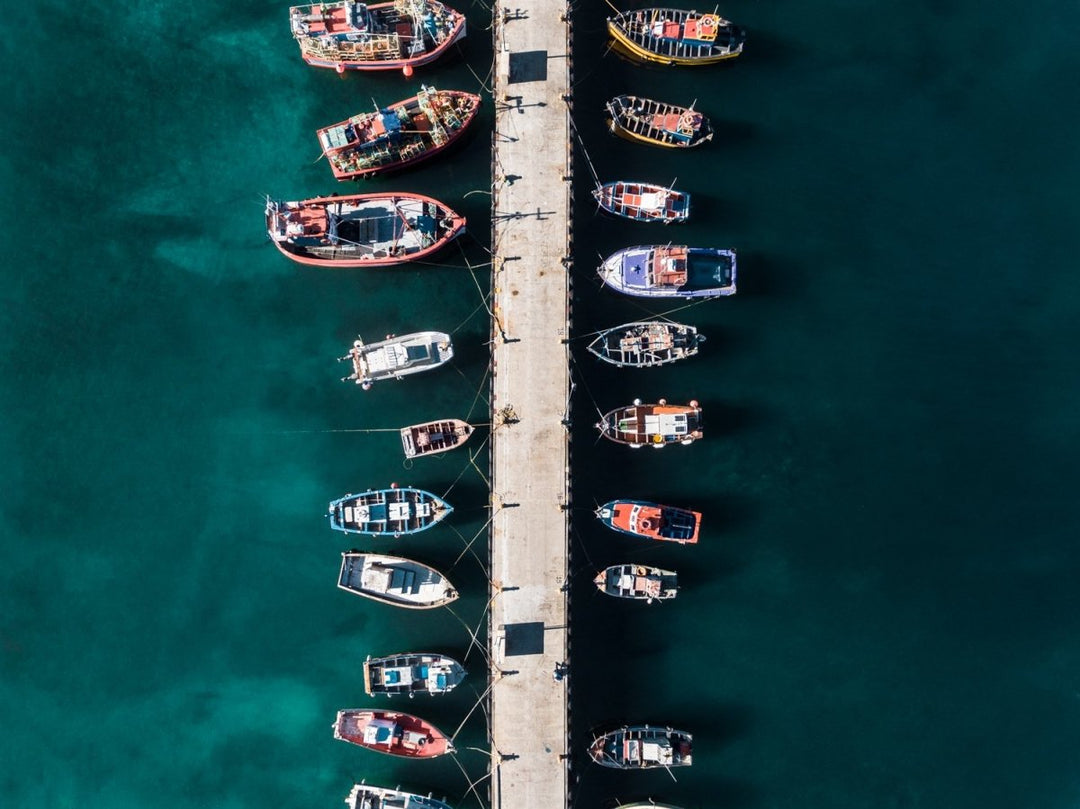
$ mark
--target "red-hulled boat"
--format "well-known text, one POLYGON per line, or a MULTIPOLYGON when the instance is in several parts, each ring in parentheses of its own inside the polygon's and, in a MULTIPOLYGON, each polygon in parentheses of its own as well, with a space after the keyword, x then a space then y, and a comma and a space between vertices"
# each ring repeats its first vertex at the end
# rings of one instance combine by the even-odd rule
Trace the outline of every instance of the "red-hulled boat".
POLYGON ((435 0, 396 0, 368 5, 357 0, 340 0, 290 8, 290 24, 293 36, 298 42, 303 60, 310 65, 335 69, 339 74, 349 70, 401 70, 409 77, 414 68, 435 61, 466 34, 466 20, 463 14, 435 0))
POLYGON ((455 750, 449 738, 430 723, 418 717, 403 713, 391 711, 348 709, 338 712, 334 728, 334 737, 374 751, 407 758, 432 758, 455 750))
POLYGON ((702 514, 696 511, 637 500, 613 500, 597 508, 596 515, 604 524, 618 532, 653 540, 673 542, 680 544, 696 544, 698 540, 702 514))
POLYGON ((319 142, 337 180, 357 179, 406 168, 442 152, 458 139, 475 119, 481 105, 481 96, 458 90, 438 90, 424 86, 416 95, 383 108, 353 116, 349 119, 317 131, 319 142))
POLYGON ((268 199, 265 213, 269 237, 278 249, 290 259, 310 266, 379 268, 422 259, 433 254, 464 232, 466 220, 441 202, 419 194, 398 192, 322 197, 295 202, 285 202, 268 199))

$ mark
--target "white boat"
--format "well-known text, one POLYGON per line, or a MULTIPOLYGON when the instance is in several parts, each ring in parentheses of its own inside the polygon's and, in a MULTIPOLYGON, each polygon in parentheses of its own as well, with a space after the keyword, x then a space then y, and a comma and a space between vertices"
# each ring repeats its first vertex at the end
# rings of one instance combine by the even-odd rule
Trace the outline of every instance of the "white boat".
POLYGON ((430 566, 406 558, 377 554, 354 552, 342 553, 342 562, 338 587, 352 593, 391 605, 413 609, 425 609, 439 607, 458 599, 458 592, 443 575, 430 566))
POLYGON ((453 348, 450 336, 444 332, 426 331, 397 336, 389 336, 383 340, 367 345, 358 337, 347 355, 338 360, 352 362, 353 372, 342 381, 353 381, 367 391, 375 381, 392 378, 397 379, 441 366, 453 357, 453 348))

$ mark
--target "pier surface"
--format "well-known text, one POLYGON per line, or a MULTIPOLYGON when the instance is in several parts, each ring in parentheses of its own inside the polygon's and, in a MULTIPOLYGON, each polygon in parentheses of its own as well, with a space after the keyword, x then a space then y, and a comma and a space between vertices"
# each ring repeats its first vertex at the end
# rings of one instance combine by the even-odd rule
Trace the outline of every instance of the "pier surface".
POLYGON ((570 167, 571 139, 568 100, 570 89, 569 27, 565 8, 540 0, 515 0, 511 7, 496 4, 494 86, 496 117, 493 154, 493 222, 492 519, 490 535, 492 594, 489 637, 493 683, 490 696, 492 809, 564 809, 568 801, 568 678, 555 679, 555 669, 568 660, 568 492, 569 434, 564 422, 568 414, 569 378, 567 339, 569 328, 569 280, 567 264, 571 207, 570 167))

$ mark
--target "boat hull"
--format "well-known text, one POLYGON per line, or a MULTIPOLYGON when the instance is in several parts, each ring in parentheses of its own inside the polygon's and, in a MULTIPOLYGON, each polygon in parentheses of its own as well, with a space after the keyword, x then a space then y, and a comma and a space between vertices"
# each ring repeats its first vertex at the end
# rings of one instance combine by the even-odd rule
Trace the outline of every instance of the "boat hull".
POLYGON ((405 427, 400 432, 405 457, 410 459, 450 451, 464 444, 474 432, 474 428, 466 422, 458 419, 446 419, 405 427))
POLYGON ((736 291, 737 258, 734 250, 722 248, 705 248, 670 245, 638 245, 617 251, 606 258, 598 269, 598 273, 606 286, 624 294, 637 297, 699 299, 734 295, 736 291))
POLYGON ((669 405, 664 399, 655 404, 645 404, 636 399, 632 404, 609 411, 596 426, 604 437, 614 442, 637 448, 648 446, 659 448, 672 444, 689 444, 703 437, 702 409, 695 400, 686 405, 669 405))
POLYGON ((745 34, 743 29, 714 14, 702 14, 682 9, 647 8, 639 10, 623 12, 607 20, 607 29, 616 49, 631 57, 642 61, 666 65, 695 66, 715 64, 737 57, 742 53, 745 34))
POLYGON ((613 216, 640 222, 657 222, 665 224, 672 224, 687 221, 690 213, 690 194, 654 184, 631 181, 616 181, 603 184, 593 191, 593 195, 601 209, 613 216))
POLYGON ((646 725, 624 727, 604 734, 595 738, 589 748, 590 758, 599 765, 619 769, 645 769, 690 766, 692 762, 692 737, 689 733, 669 728, 657 728, 646 725))
POLYGON ((443 332, 427 331, 389 337, 382 341, 366 344, 358 337, 348 354, 338 359, 351 363, 352 373, 342 380, 355 382, 367 391, 377 380, 398 379, 440 367, 454 357, 453 346, 449 335, 443 332))
POLYGON ((429 529, 453 513, 453 507, 443 499, 429 492, 411 487, 392 487, 351 494, 331 502, 329 506, 329 516, 331 528, 348 534, 367 534, 373 537, 390 536, 397 538, 429 529))
POLYGON ((699 334, 695 327, 666 321, 640 321, 620 325, 603 331, 587 346, 587 350, 599 359, 618 367, 653 367, 673 363, 696 355, 705 337, 699 334))
POLYGON ((459 143, 477 117, 482 101, 477 94, 454 90, 436 90, 425 87, 416 95, 373 112, 359 115, 317 131, 319 143, 336 179, 340 180, 361 179, 403 170, 435 157, 459 143))
POLYGON ((366 17, 361 24, 351 18, 355 8, 364 4, 346 1, 294 7, 290 9, 290 26, 300 48, 302 59, 311 66, 333 69, 339 73, 347 71, 406 71, 429 64, 444 56, 451 47, 466 36, 467 26, 464 14, 432 0, 417 2, 402 0, 365 6, 366 17), (422 23, 415 17, 419 14, 431 13, 431 21, 422 23))
POLYGON ((442 574, 428 565, 401 557, 353 552, 342 553, 342 563, 339 575, 338 587, 354 594, 393 606, 409 609, 433 609, 450 603, 458 598, 458 592, 442 574))
POLYGON ((455 750, 449 738, 431 723, 413 715, 390 711, 347 709, 338 712, 334 727, 334 737, 366 749, 398 757, 414 759, 431 759, 455 750))
POLYGON ((677 597, 677 573, 655 567, 633 564, 620 564, 611 566, 599 572, 594 579, 594 583, 600 592, 617 598, 643 601, 650 603, 655 600, 667 600, 677 597))
POLYGON ((431 653, 413 653, 376 658, 369 658, 363 663, 364 689, 369 696, 384 695, 388 696, 425 694, 434 695, 447 693, 457 686, 465 677, 465 670, 461 664, 448 656, 431 653))
POLYGON ((443 801, 431 797, 399 790, 374 786, 361 783, 353 786, 352 790, 344 803, 351 809, 452 809, 449 805, 443 801))
POLYGON ((320 197, 297 201, 283 201, 268 199, 265 212, 268 236, 277 249, 289 259, 308 266, 343 268, 385 268, 425 259, 441 250, 465 231, 466 220, 443 203, 424 195, 401 192, 320 197))
POLYGON ((711 140, 714 133, 709 119, 691 107, 683 107, 666 102, 630 95, 622 95, 610 99, 605 106, 608 116, 608 126, 613 133, 628 140, 669 149, 693 148, 711 140))
POLYGON ((698 540, 702 515, 692 510, 635 500, 615 500, 604 504, 596 510, 596 515, 604 525, 617 532, 641 538, 679 544, 696 544, 698 540))

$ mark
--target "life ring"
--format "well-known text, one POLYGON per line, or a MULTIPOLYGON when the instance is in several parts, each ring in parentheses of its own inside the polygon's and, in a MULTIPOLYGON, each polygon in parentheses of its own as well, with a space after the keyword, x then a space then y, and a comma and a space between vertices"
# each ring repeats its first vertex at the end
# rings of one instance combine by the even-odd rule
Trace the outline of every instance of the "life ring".
POLYGON ((360 256, 360 260, 363 261, 368 261, 372 260, 372 256, 368 254, 365 254, 360 256))
POLYGON ((663 436, 659 434, 655 434, 652 439, 655 444, 658 444, 663 443, 663 436))

